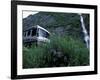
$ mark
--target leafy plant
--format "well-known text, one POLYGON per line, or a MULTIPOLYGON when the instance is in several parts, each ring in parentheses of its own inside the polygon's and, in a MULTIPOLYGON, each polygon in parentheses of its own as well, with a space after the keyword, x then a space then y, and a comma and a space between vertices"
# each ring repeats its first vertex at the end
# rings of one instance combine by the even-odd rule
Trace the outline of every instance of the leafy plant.
POLYGON ((35 46, 33 45, 29 48, 24 47, 23 50, 23 68, 33 68, 48 67, 52 67, 67 66, 82 66, 89 65, 89 51, 85 46, 83 42, 79 39, 70 37, 71 36, 64 36, 60 37, 62 36, 53 35, 52 37, 51 35, 50 42, 51 43, 44 43, 38 46, 35 46))

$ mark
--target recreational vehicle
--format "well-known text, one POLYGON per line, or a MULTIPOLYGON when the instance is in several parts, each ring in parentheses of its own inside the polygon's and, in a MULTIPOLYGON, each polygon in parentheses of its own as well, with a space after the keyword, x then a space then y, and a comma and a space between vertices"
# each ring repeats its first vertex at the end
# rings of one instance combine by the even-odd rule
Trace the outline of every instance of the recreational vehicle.
POLYGON ((51 33, 42 27, 38 25, 35 26, 31 26, 33 27, 27 29, 23 31, 23 43, 29 43, 29 44, 33 43, 33 42, 38 44, 41 43, 50 42, 49 38, 50 34, 51 33))

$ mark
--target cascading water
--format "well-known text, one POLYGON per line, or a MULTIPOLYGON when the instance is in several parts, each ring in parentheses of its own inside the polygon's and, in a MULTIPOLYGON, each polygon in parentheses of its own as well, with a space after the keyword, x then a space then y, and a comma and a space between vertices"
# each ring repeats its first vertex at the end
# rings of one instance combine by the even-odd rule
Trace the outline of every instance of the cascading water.
POLYGON ((86 29, 85 26, 83 18, 84 17, 80 14, 79 13, 80 17, 81 27, 82 27, 84 36, 84 40, 86 44, 86 47, 89 48, 89 45, 90 39, 86 29))

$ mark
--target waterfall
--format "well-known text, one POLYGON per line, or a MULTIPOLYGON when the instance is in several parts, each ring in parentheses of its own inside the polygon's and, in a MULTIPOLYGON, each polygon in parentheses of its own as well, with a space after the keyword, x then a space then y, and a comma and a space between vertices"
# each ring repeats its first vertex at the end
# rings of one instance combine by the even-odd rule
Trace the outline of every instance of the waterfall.
POLYGON ((83 17, 80 13, 79 16, 80 14, 80 19, 81 25, 83 32, 84 36, 84 40, 86 44, 86 47, 89 48, 89 44, 90 40, 87 30, 86 30, 84 22, 83 17))

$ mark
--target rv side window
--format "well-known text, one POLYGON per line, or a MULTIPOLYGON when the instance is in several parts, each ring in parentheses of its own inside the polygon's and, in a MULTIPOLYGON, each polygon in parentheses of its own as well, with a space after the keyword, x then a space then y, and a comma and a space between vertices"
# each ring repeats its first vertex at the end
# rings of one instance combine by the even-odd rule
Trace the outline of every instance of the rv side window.
POLYGON ((36 36, 36 28, 33 28, 32 31, 32 36, 36 36))
POLYGON ((30 34, 30 31, 29 29, 27 36, 31 35, 30 34))

